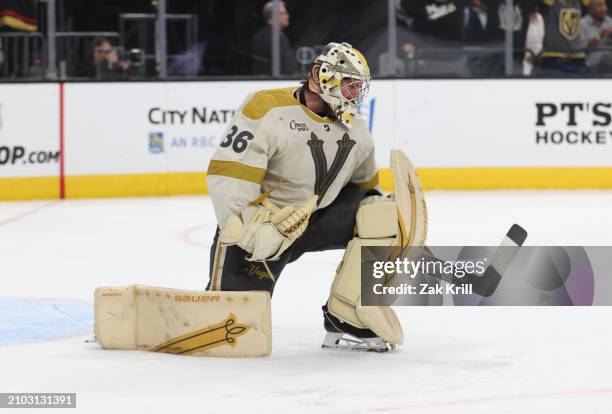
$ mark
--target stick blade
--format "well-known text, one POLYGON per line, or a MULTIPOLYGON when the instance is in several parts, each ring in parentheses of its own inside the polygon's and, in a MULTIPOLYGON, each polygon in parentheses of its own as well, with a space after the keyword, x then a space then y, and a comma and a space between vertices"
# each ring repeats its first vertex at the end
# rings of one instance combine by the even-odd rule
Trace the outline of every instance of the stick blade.
POLYGON ((507 237, 511 240, 518 246, 522 246, 526 239, 528 234, 526 230, 524 228, 517 224, 513 224, 507 233, 507 237))

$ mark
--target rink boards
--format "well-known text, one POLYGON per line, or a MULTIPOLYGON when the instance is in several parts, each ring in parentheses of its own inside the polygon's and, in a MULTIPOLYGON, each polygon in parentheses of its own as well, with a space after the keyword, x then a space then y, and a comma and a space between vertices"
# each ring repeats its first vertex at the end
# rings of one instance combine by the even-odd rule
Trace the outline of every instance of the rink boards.
MULTIPOLYGON (((259 89, 291 86, 292 81, 212 81, 208 82, 166 82, 10 84, 0 85, 0 199, 72 198, 194 194, 206 194, 205 174, 210 158, 233 114, 248 92, 259 89)), ((374 136, 383 189, 391 190, 392 182, 388 167, 388 155, 391 148, 403 149, 417 166, 425 189, 576 188, 612 188, 612 104, 607 91, 612 81, 604 80, 381 80, 373 82, 370 96, 360 109, 374 136)))

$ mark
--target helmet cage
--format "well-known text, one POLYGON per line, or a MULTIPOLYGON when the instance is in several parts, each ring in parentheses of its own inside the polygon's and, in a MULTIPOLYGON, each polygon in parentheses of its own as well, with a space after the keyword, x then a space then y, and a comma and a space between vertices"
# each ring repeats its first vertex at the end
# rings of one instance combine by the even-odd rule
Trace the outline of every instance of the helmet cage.
POLYGON ((320 96, 332 109, 340 121, 348 127, 350 127, 360 105, 367 96, 371 79, 369 69, 366 61, 362 54, 347 43, 329 43, 313 63, 321 65, 318 72, 319 78, 320 96), (360 82, 357 96, 353 98, 346 98, 352 94, 343 95, 343 89, 354 86, 356 82, 360 82), (353 80, 347 84, 346 79, 353 80))

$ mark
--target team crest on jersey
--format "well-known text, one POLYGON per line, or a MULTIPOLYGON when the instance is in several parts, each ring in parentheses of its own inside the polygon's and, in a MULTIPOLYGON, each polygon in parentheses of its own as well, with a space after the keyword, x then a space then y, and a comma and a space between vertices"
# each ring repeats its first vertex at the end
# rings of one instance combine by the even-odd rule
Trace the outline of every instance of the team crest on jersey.
POLYGON ((314 161, 316 178, 314 192, 318 197, 317 205, 319 205, 325 194, 339 173, 347 159, 356 141, 352 140, 346 132, 340 140, 336 141, 338 148, 331 165, 328 171, 327 160, 323 148, 324 141, 320 140, 314 133, 311 133, 311 138, 307 143, 311 150, 311 153, 314 161))
POLYGON ((572 8, 563 8, 560 12, 560 20, 559 25, 561 34, 565 37, 570 40, 576 39, 580 32, 580 10, 572 8))

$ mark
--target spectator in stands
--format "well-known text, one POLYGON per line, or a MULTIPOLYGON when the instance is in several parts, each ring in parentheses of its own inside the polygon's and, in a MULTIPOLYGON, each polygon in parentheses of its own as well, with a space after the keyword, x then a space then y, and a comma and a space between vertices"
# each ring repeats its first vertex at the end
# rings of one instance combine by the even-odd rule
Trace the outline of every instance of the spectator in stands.
POLYGON ((475 76, 500 76, 504 74, 505 69, 504 48, 505 30, 502 26, 500 19, 500 12, 505 12, 505 4, 498 0, 470 0, 463 11, 464 17, 464 39, 467 45, 480 47, 498 50, 477 51, 468 53, 467 58, 467 64, 470 75, 475 76))
POLYGON ((128 60, 120 59, 118 52, 107 38, 103 37, 98 37, 94 39, 93 62, 93 71, 92 75, 98 79, 109 80, 114 80, 124 78, 128 75, 128 71, 131 66, 131 62, 128 60))
POLYGON ((587 40, 587 50, 588 54, 586 63, 590 73, 612 73, 612 18, 607 15, 608 9, 605 0, 591 0, 588 10, 589 14, 581 19, 581 25, 584 36, 587 40))
POLYGON ((463 22, 463 6, 467 0, 399 0, 399 6, 405 15, 410 17, 412 21, 410 25, 417 32, 431 37, 435 39, 450 41, 454 42, 460 40, 462 34, 463 22))
MULTIPOLYGON (((571 75, 578 76, 586 74, 586 64, 585 43, 581 31, 581 0, 541 0, 539 7, 544 22, 544 29, 539 74, 553 76, 564 76, 571 75)), ((588 0, 582 0, 583 4, 588 4, 588 0)), ((539 19, 533 19, 534 25, 539 19)))
MULTIPOLYGON (((263 18, 266 25, 257 32, 253 37, 251 41, 251 50, 253 62, 253 74, 271 74, 272 51, 273 13, 274 5, 272 1, 268 1, 263 8, 263 18)), ((283 31, 289 27, 289 20, 290 16, 286 8, 285 3, 281 1, 279 5, 280 46, 280 53, 281 63, 280 68, 281 74, 288 75, 296 74, 298 70, 295 54, 291 47, 288 39, 283 31)))
POLYGON ((523 69, 522 71, 524 76, 531 76, 533 73, 534 65, 539 58, 542 51, 545 32, 545 26, 543 17, 535 8, 529 13, 528 20, 528 26, 525 34, 524 45, 525 50, 523 60, 523 69))
MULTIPOLYGON (((422 74, 444 76, 464 76, 464 62, 461 39, 462 35, 462 9, 455 5, 456 0, 401 0, 396 6, 397 16, 401 24, 397 26, 398 57, 402 60, 405 75, 417 75, 422 74)), ((385 70, 383 63, 387 63, 388 69, 395 69, 388 61, 386 34, 382 48, 385 50, 380 59, 381 73, 392 74, 400 71, 385 70)), ((372 61, 371 68, 378 62, 372 61)))

